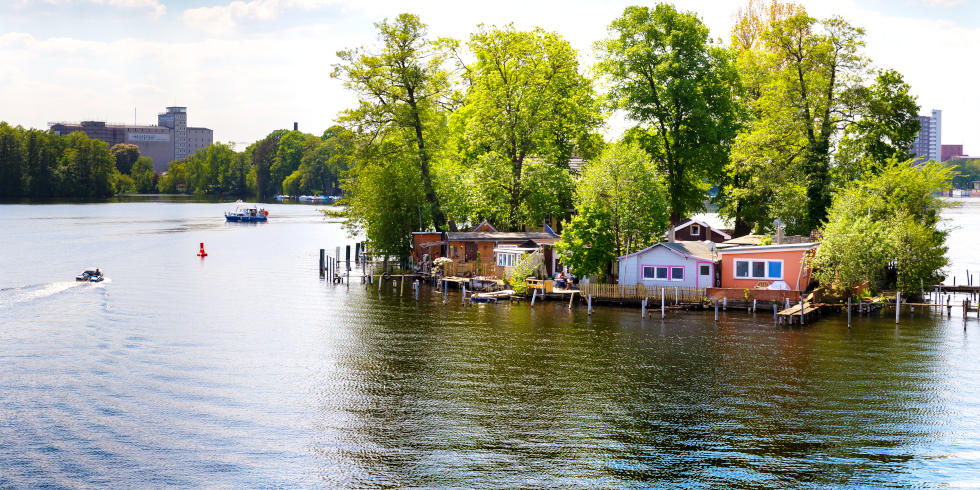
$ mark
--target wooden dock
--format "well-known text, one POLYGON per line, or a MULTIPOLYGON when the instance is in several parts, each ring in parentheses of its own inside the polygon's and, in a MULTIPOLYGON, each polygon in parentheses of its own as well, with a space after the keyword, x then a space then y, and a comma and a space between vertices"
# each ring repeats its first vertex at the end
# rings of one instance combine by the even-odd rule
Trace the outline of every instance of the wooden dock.
POLYGON ((810 303, 798 304, 778 312, 777 317, 779 323, 791 325, 798 321, 799 324, 805 324, 808 320, 820 313, 821 306, 810 303))

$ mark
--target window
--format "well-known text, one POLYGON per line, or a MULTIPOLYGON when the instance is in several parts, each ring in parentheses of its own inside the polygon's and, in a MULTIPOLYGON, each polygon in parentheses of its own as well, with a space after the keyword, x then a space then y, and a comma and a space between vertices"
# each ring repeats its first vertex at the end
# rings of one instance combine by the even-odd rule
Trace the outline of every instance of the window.
POLYGON ((700 265, 700 275, 705 276, 709 275, 711 274, 709 265, 700 265))
POLYGON ((674 281, 684 281, 684 271, 685 271, 684 267, 671 267, 670 279, 674 281))
MULTIPOLYGON (((672 268, 668 266, 650 265, 644 265, 642 268, 642 279, 647 280, 670 280, 669 270, 672 268)), ((682 268, 674 268, 676 269, 683 270, 682 268)))
POLYGON ((700 236, 701 232, 701 228, 700 225, 694 224, 693 223, 690 227, 690 234, 693 236, 700 236))
POLYGON ((497 258, 497 265, 504 267, 513 267, 516 261, 517 255, 508 253, 498 253, 497 258))
POLYGON ((734 262, 735 266, 734 277, 737 279, 766 279, 775 280, 782 279, 782 260, 758 260, 736 259, 734 262))

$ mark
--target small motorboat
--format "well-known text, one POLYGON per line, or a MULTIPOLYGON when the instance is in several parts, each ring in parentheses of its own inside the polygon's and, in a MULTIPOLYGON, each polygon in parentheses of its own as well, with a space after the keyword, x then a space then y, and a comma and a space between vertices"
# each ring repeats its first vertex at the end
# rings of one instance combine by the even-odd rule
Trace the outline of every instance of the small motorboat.
POLYGON ((259 208, 255 205, 242 203, 241 201, 238 201, 235 210, 230 212, 225 212, 226 221, 231 222, 266 222, 269 212, 263 208, 259 208))
POLYGON ((101 271, 97 268, 86 268, 80 275, 76 276, 76 281, 89 282, 100 282, 104 280, 104 277, 101 271))
POLYGON ((516 293, 512 290, 508 290, 480 293, 475 294, 471 296, 471 302, 476 303, 494 303, 500 300, 509 298, 516 293))

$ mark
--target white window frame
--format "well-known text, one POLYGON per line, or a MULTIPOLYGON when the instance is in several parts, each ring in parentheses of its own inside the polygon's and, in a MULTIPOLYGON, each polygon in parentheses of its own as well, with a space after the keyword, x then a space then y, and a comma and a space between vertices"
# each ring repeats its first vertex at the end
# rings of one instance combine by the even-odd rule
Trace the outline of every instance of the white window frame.
POLYGON ((497 265, 501 267, 513 267, 516 262, 516 254, 512 253, 502 252, 498 252, 497 259, 497 265))
POLYGON ((656 266, 650 265, 642 265, 641 268, 641 279, 646 280, 656 280, 656 266), (647 270, 652 271, 650 276, 645 275, 647 270))
POLYGON ((693 236, 700 236, 701 234, 701 229, 700 225, 696 224, 692 224, 691 226, 690 224, 690 234, 693 236))
POLYGON ((686 266, 669 266, 669 270, 668 273, 670 281, 684 281, 686 274, 686 266), (681 277, 679 278, 674 277, 674 269, 681 269, 681 277))
POLYGON ((782 280, 785 274, 784 264, 782 259, 734 259, 732 269, 734 279, 745 280, 782 280), (764 263, 764 275, 759 277, 752 276, 753 263, 764 263), (773 277, 769 275, 769 264, 774 262, 779 263, 780 265, 780 273, 779 277, 773 277), (738 276, 738 263, 748 263, 748 276, 738 276))

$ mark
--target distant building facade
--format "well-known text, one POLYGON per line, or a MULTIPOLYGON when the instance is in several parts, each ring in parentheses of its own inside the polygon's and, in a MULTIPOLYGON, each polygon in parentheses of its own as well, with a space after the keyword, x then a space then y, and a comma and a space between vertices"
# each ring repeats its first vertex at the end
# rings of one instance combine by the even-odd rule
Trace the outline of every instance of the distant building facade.
POLYGON ((50 123, 51 130, 57 134, 62 135, 82 131, 89 137, 102 140, 111 146, 120 143, 133 144, 139 147, 141 155, 152 159, 155 171, 160 172, 166 171, 172 161, 184 159, 199 150, 210 146, 213 142, 213 130, 206 128, 187 126, 187 108, 174 106, 166 108, 166 112, 158 114, 158 125, 152 126, 107 124, 102 121, 83 121, 79 123, 50 123))
POLYGON ((945 145, 941 145, 942 151, 942 161, 944 162, 952 158, 960 157, 965 155, 963 151, 963 145, 947 145, 943 144, 945 145))
POLYGON ((942 157, 941 130, 942 126, 941 119, 941 110, 932 109, 931 116, 919 116, 920 129, 913 143, 912 152, 915 157, 920 160, 927 160, 942 161, 942 157))

